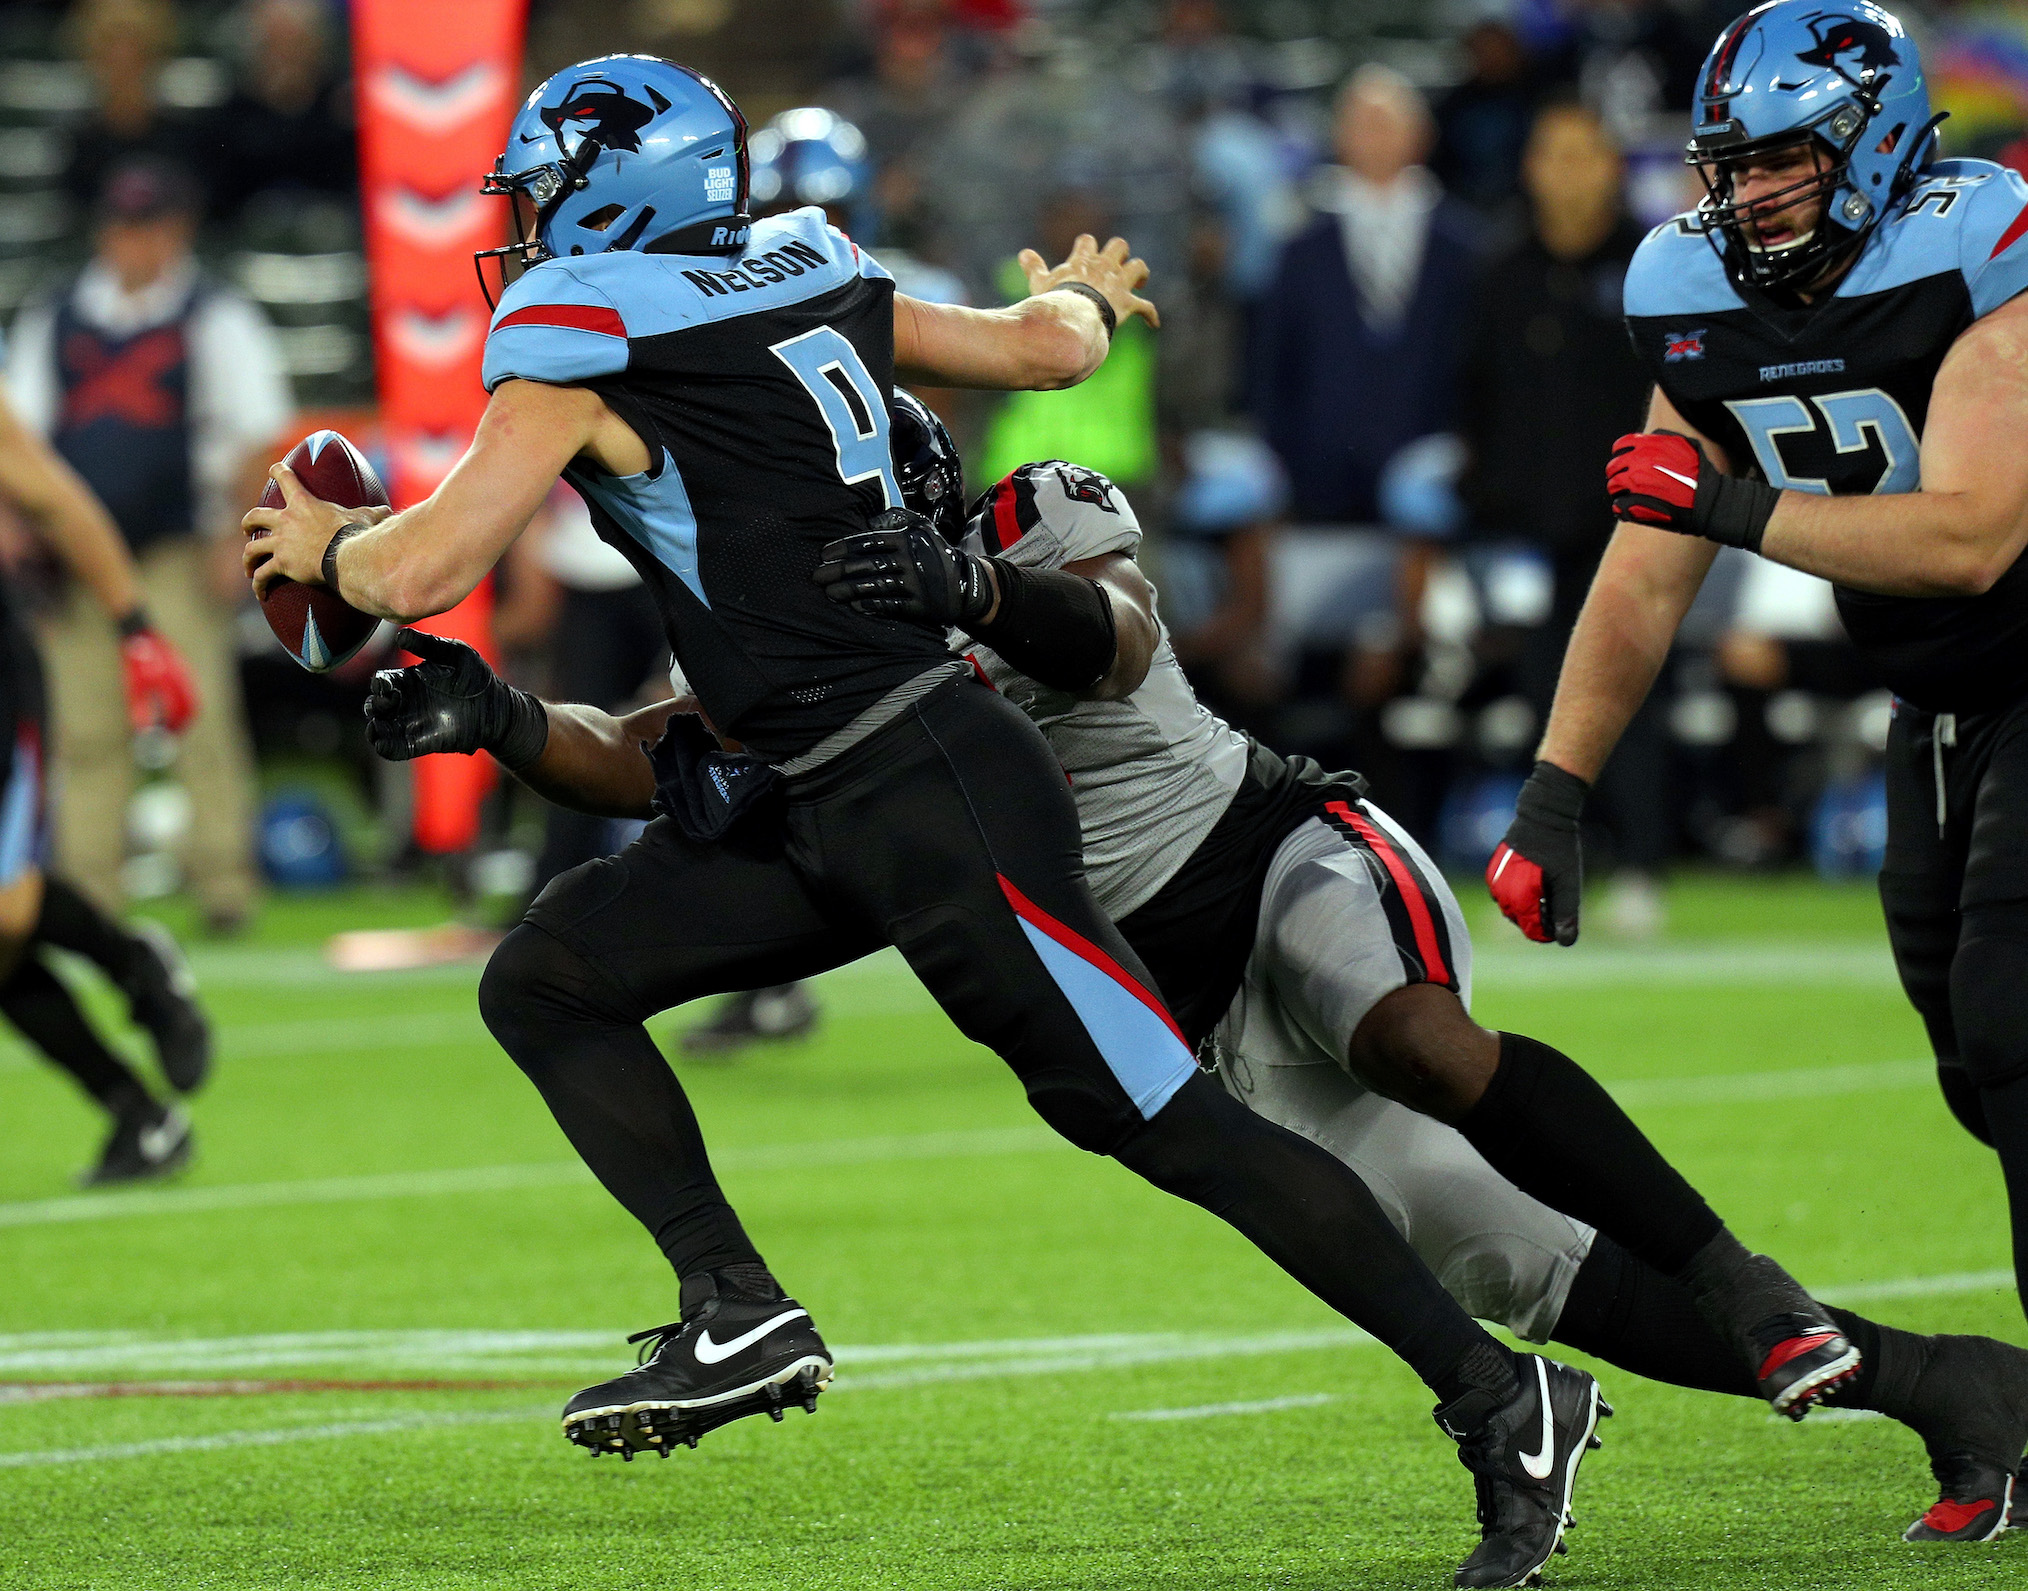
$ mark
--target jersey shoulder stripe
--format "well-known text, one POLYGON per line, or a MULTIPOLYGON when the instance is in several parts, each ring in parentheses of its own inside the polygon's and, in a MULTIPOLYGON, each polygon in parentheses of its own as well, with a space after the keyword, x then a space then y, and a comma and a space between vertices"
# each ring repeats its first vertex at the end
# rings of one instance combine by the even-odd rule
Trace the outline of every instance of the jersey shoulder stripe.
POLYGON ((488 391, 512 376, 566 384, 617 374, 627 369, 631 343, 801 304, 858 280, 889 281, 885 270, 810 207, 755 223, 746 252, 739 256, 684 256, 629 250, 543 261, 522 275, 503 295, 488 335, 482 376, 488 391))
POLYGON ((1136 557, 1142 533, 1133 509, 1120 489, 1100 473, 1058 459, 1022 465, 985 494, 973 510, 972 530, 983 550, 1027 567, 1049 568, 1115 553, 1136 557))
POLYGON ((543 304, 530 306, 511 312, 496 323, 494 331, 520 326, 546 326, 583 331, 624 339, 627 335, 626 325, 616 310, 602 305, 543 304))

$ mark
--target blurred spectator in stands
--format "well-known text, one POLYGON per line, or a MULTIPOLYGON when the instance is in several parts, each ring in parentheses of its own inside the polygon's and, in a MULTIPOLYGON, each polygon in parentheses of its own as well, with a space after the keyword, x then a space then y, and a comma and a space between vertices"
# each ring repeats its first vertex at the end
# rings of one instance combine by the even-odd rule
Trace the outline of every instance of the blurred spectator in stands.
POLYGON ((923 169, 928 144, 943 128, 956 107, 956 84, 946 48, 946 24, 942 0, 891 0, 878 8, 871 74, 832 85, 823 100, 863 133, 876 175, 874 196, 885 227, 874 243, 899 246, 920 257, 935 256, 938 244, 934 217, 925 200, 923 169))
POLYGON ((1473 23, 1460 40, 1468 62, 1468 76, 1445 94, 1435 110, 1438 136, 1430 167, 1451 194, 1489 214, 1505 210, 1518 194, 1520 153, 1532 117, 1537 85, 1525 47, 1511 23, 1502 17, 1488 17, 1473 23))
MULTIPOLYGON (((1317 202, 1322 214, 1282 250, 1273 287, 1260 306, 1252 385, 1253 409, 1289 480, 1291 520, 1312 526, 1372 527, 1380 518, 1376 492, 1385 465, 1404 446, 1452 427, 1465 305, 1474 279, 1477 227, 1468 209, 1448 198, 1423 164, 1434 132, 1427 104, 1412 84, 1391 69, 1371 64, 1353 73, 1338 95, 1333 137, 1339 164, 1319 170, 1317 202)), ((1392 623, 1391 552, 1375 551, 1381 583, 1348 663, 1348 689, 1367 706, 1396 688, 1403 652, 1413 638, 1392 623)))
POLYGON ((1475 226, 1464 208, 1448 198, 1422 163, 1433 134, 1427 106, 1413 84, 1386 67, 1366 66, 1340 92, 1333 138, 1339 165, 1320 171, 1319 216, 1284 247, 1263 313, 1253 392, 1255 412, 1290 476, 1293 515, 1313 523, 1371 524, 1377 519, 1375 488, 1382 466, 1405 443, 1448 428, 1452 420, 1462 315, 1474 275, 1475 226))
POLYGON ((240 86, 213 115, 219 164, 213 197, 214 213, 230 220, 256 195, 282 189, 346 198, 356 191, 356 148, 350 85, 341 77, 331 43, 332 14, 326 0, 253 0, 244 13, 243 36, 245 47, 240 86))
MULTIPOLYGON (((1158 463, 1155 404, 1155 334, 1138 318, 1119 325, 1110 355, 1094 375, 1078 386, 1058 391, 1010 393, 988 423, 983 462, 974 485, 983 486, 1001 478, 1024 462, 1061 458, 1107 475, 1129 491, 1153 479, 1158 463)), ((1114 232, 1113 216, 1098 194, 1070 189, 1052 195, 1042 209, 1033 246, 1049 259, 1066 258, 1079 234, 1089 234, 1102 243, 1114 232)), ((1026 278, 1011 256, 998 272, 1002 300, 1011 303, 1027 296, 1026 278)))
MULTIPOLYGON (((1623 213, 1621 153, 1597 113, 1572 99, 1546 106, 1527 136, 1521 170, 1529 203, 1530 233, 1488 267, 1467 352, 1459 422, 1469 461, 1461 486, 1477 539, 1526 542, 1546 556, 1554 575, 1548 615, 1522 638, 1516 682, 1541 723, 1545 722, 1563 649, 1613 528, 1604 490, 1604 467, 1614 439, 1640 425, 1648 386, 1624 335, 1621 300, 1623 275, 1642 234, 1623 213)), ((1636 720, 1599 782, 1597 808, 1610 823, 1621 873, 1609 916, 1632 932, 1653 927, 1660 902, 1652 881, 1672 849, 1666 739, 1659 702, 1636 720)))
POLYGON ((218 162, 213 132, 198 118, 162 103, 158 90, 160 74, 177 41, 177 16, 168 0, 80 0, 71 15, 72 36, 92 80, 95 107, 69 129, 72 148, 63 183, 80 216, 89 212, 116 166, 138 157, 151 157, 173 163, 207 186, 218 162))
MULTIPOLYGON (((105 503, 137 557, 150 613, 191 664, 203 707, 182 745, 177 770, 194 807, 184 870, 210 929, 229 933, 244 923, 255 901, 252 847, 253 772, 225 589, 243 597, 237 523, 291 418, 292 404, 275 339, 260 312, 233 290, 201 275, 191 250, 201 206, 196 188, 184 172, 161 161, 132 160, 115 167, 98 202, 94 257, 79 275, 20 315, 9 341, 8 384, 19 414, 45 434, 105 503)), ((96 607, 72 590, 53 613, 46 632, 57 740, 59 843, 66 873, 111 908, 121 904, 123 839, 134 774, 114 630, 96 607)))

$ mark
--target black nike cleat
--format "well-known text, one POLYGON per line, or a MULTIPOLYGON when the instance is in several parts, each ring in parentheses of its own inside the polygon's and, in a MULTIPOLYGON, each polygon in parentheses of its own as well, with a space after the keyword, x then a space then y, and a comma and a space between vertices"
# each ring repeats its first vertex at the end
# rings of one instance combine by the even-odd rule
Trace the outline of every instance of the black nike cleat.
POLYGON ((565 1437, 597 1454, 616 1452, 626 1460, 645 1450, 669 1454, 678 1443, 695 1447, 700 1436, 735 1420, 765 1412, 778 1422, 786 1405, 798 1404, 811 1414, 834 1369, 831 1357, 806 1310, 769 1283, 774 1298, 761 1298, 736 1287, 721 1273, 684 1279, 682 1320, 631 1336, 627 1341, 644 1344, 636 1369, 576 1394, 563 1411, 565 1437))
POLYGON ((1517 1354, 1520 1390, 1504 1404, 1493 1406, 1493 1394, 1475 1390, 1434 1411, 1438 1425, 1459 1444, 1459 1459, 1474 1476, 1482 1541, 1454 1574, 1458 1588, 1515 1587, 1538 1583, 1547 1560, 1566 1549, 1562 1536, 1572 1523, 1570 1501, 1578 1468, 1586 1452, 1601 1445, 1595 1433, 1599 1420, 1612 1414, 1591 1375, 1534 1355, 1517 1354))
POLYGON ((726 1056, 759 1043, 785 1041, 806 1035, 814 1029, 819 1015, 817 1004, 803 983, 794 983, 726 996, 710 1019, 682 1035, 680 1044, 683 1054, 694 1056, 726 1056))
POLYGON ((1920 1340, 1927 1351, 1921 1370, 1909 1392, 1904 1422, 1923 1437, 1939 1488, 1938 1500, 1903 1533, 1908 1541, 1990 1542, 2008 1530, 2011 1516, 2024 1513, 2021 1486, 2014 1473, 2028 1439, 2028 1351, 1981 1336, 1941 1335, 1920 1340))
POLYGON ((99 1187, 165 1178, 186 1166, 194 1150, 194 1138, 189 1118, 181 1109, 148 1099, 140 1106, 120 1111, 96 1165, 79 1177, 80 1186, 99 1187))
POLYGON ((1814 1404, 1858 1374, 1862 1356, 1829 1317, 1813 1305, 1813 1314, 1777 1314, 1757 1322, 1747 1333, 1757 1356, 1756 1380, 1761 1394, 1776 1412, 1800 1421, 1814 1404))
POLYGON ((196 1000, 196 983, 177 941, 158 924, 142 921, 133 930, 143 949, 121 986, 129 999, 132 1019, 150 1033, 164 1076, 180 1094, 191 1095, 205 1083, 211 1069, 212 1036, 208 1020, 196 1000))
POLYGON ((1933 1456, 1931 1466, 1943 1495, 1903 1532, 1908 1542, 1952 1542, 1985 1543, 1996 1541, 2008 1531, 2010 1515, 2014 1506, 2016 1478, 2011 1469, 1984 1464, 1971 1455, 1959 1453, 1933 1456))

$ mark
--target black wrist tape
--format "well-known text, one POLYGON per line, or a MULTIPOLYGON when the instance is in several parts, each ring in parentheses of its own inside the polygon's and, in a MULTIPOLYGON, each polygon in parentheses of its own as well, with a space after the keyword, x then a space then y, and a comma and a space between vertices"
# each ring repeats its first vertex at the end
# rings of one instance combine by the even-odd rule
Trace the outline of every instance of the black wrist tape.
POLYGON ((534 763, 546 748, 548 725, 546 711, 541 701, 532 694, 497 681, 492 703, 496 724, 486 743, 497 760, 510 771, 517 772, 534 763))
POLYGON ((124 640, 153 629, 150 618, 144 606, 138 605, 116 621, 116 628, 120 637, 124 640))
POLYGON ((1063 691, 1082 691, 1101 681, 1112 667, 1116 650, 1116 633, 1110 598, 1094 581, 1062 571, 1018 567, 999 557, 988 558, 996 573, 1000 595, 999 609, 990 623, 970 628, 969 633, 993 648, 1010 666, 1043 684, 1063 691))
POLYGON ((1066 282, 1050 290, 1060 292, 1071 292, 1087 298, 1094 303, 1099 311, 1109 344, 1113 339, 1117 325, 1117 314, 1104 293, 1089 284, 1077 282, 1066 282))
POLYGON ((1767 523, 1780 501, 1780 491, 1762 481, 1747 477, 1722 475, 1706 466, 1700 473, 1700 487, 1709 482, 1708 497, 1696 506, 1700 534, 1713 541, 1759 554, 1767 523))
POLYGON ((1573 827, 1580 818, 1590 786, 1585 780, 1550 762, 1538 760, 1522 788, 1517 804, 1517 815, 1573 827))

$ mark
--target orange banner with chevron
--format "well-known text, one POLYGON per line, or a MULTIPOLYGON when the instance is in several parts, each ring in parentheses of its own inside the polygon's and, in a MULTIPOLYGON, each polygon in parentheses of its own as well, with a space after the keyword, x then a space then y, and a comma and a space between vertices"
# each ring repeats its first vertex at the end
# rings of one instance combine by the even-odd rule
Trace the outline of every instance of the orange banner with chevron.
MULTIPOLYGON (((474 275, 472 254, 500 241, 505 215, 498 201, 480 198, 479 182, 499 152, 519 95, 526 0, 352 0, 361 177, 379 390, 391 470, 388 485, 398 508, 426 498, 464 451, 486 402, 479 376, 488 315, 474 275)), ((490 757, 431 756, 415 762, 414 836, 423 851, 440 854, 465 850, 477 839, 480 804, 498 776, 490 757)), ((425 628, 466 641, 491 655, 491 581, 425 628)))

